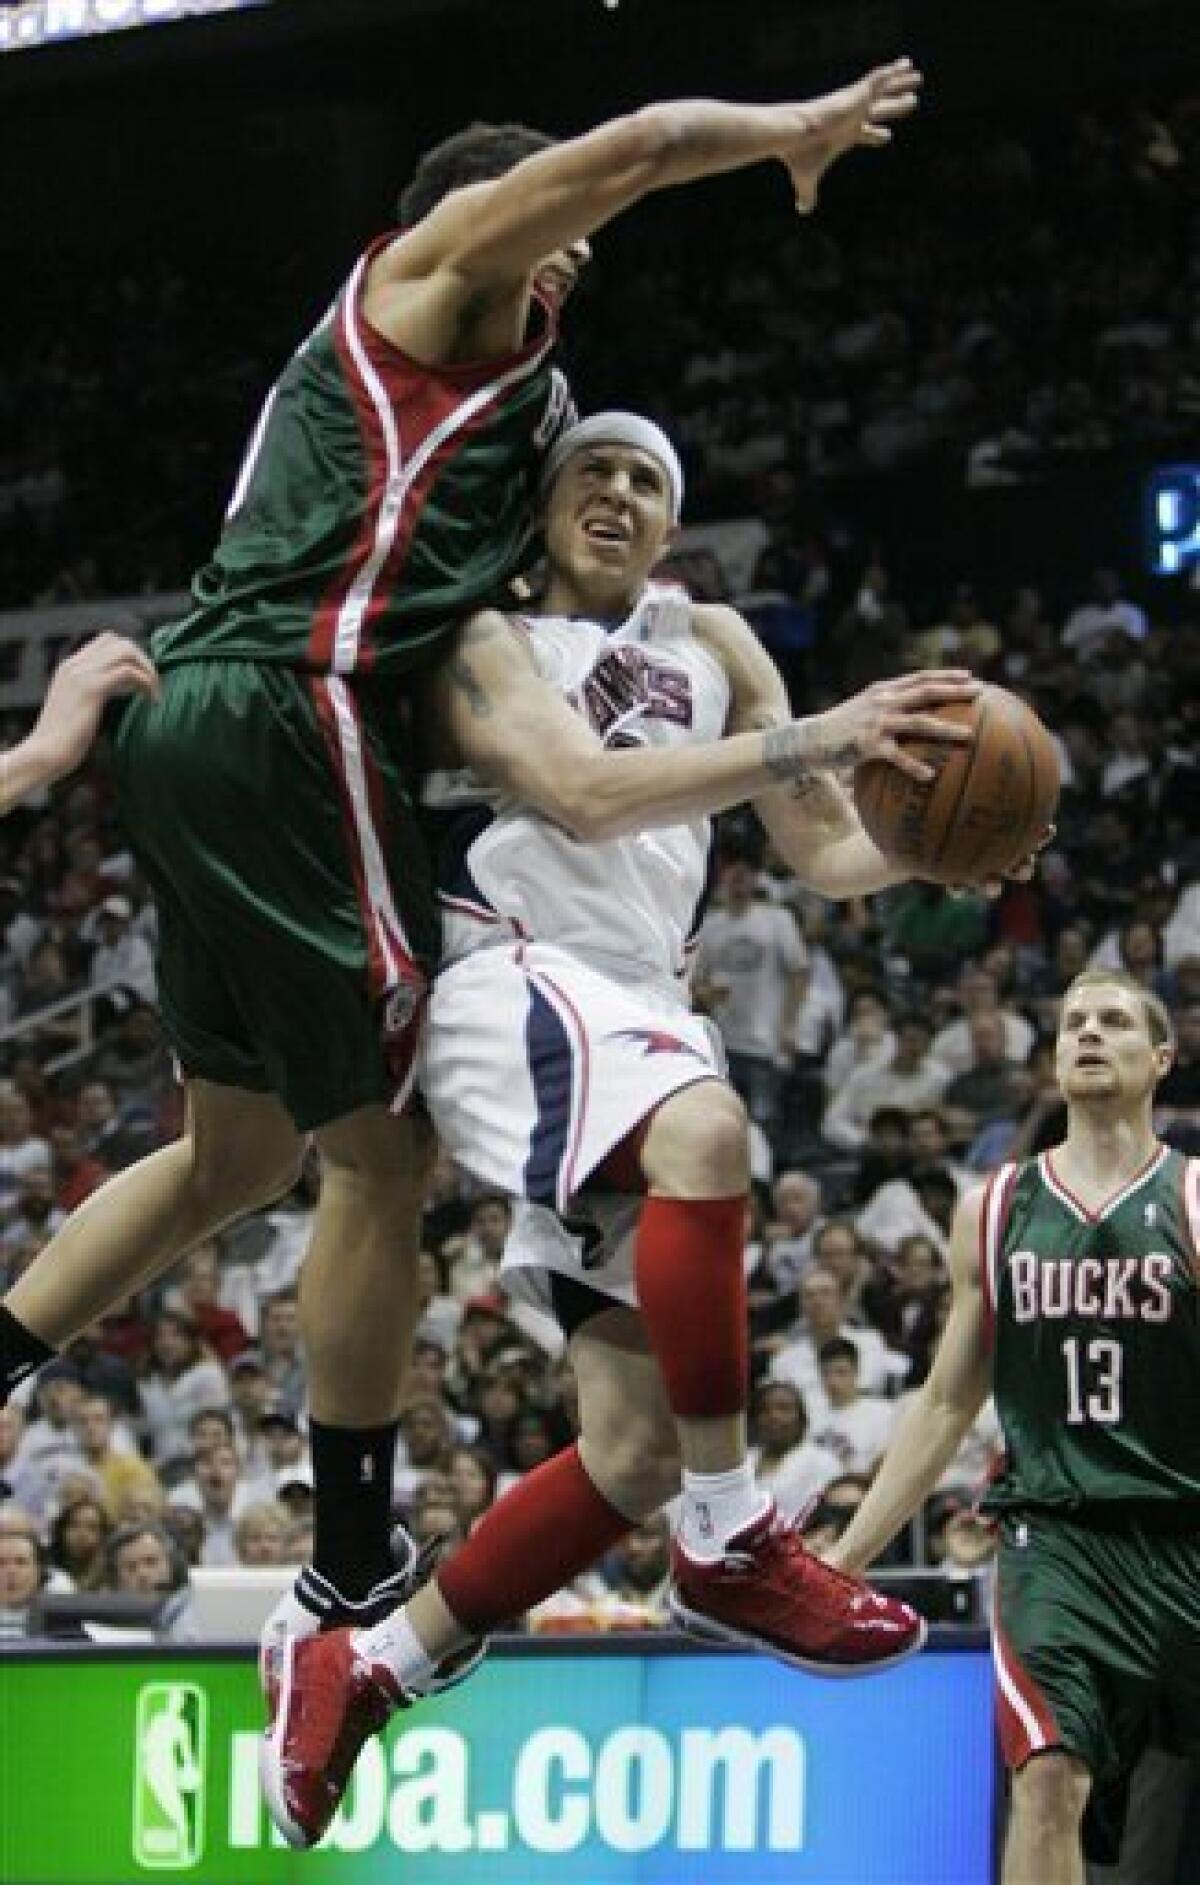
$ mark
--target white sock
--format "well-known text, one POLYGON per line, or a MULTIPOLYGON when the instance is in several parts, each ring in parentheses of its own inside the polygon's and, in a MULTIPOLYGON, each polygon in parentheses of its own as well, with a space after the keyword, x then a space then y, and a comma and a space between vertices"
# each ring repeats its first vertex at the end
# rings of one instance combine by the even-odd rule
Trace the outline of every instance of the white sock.
POLYGON ((405 1609, 400 1608, 375 1626, 354 1632, 355 1650, 368 1661, 383 1664, 392 1674, 402 1690, 409 1694, 419 1694, 433 1675, 437 1665, 424 1648, 408 1621, 405 1609))
POLYGON ((757 1485, 751 1463, 747 1458, 739 1466, 721 1473, 703 1474, 683 1469, 683 1496, 679 1540, 687 1554, 695 1560, 712 1561, 721 1556, 727 1540, 764 1515, 770 1504, 769 1495, 757 1485))
POLYGON ((316 1633, 320 1629, 321 1618, 298 1594, 297 1588, 294 1584, 281 1597, 271 1615, 270 1621, 272 1628, 285 1635, 302 1638, 316 1633))

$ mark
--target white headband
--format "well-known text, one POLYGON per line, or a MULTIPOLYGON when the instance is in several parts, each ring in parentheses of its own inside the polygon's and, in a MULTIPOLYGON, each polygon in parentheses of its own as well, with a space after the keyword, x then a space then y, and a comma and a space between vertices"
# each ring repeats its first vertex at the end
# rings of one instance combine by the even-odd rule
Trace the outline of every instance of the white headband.
POLYGON ((567 457, 595 443, 627 445, 642 450, 657 461, 666 472, 671 488, 673 521, 678 522, 682 511, 684 488, 683 470, 678 454, 664 431, 652 420, 632 412, 613 410, 591 415, 562 434, 550 451, 543 467, 540 489, 545 496, 567 457))

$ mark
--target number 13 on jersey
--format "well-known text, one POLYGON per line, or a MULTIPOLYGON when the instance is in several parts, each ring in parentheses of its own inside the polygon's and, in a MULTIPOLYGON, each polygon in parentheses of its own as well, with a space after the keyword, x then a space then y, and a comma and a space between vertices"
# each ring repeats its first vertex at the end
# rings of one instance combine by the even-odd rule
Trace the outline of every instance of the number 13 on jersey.
POLYGON ((1119 1422, 1122 1416, 1122 1380, 1124 1356, 1120 1341, 1110 1338, 1086 1339, 1073 1335, 1062 1342, 1067 1378, 1067 1420, 1069 1425, 1076 1426, 1092 1422, 1109 1425, 1119 1422))

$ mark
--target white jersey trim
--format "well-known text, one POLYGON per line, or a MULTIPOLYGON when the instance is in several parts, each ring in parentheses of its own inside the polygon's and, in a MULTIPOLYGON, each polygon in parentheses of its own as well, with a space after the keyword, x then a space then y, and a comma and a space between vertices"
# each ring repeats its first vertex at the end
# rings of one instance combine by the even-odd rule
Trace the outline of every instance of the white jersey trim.
POLYGON ((375 411, 384 440, 387 474, 376 520, 373 545, 352 580, 337 615, 332 666, 336 673, 352 672, 358 662, 363 622, 379 576, 394 546, 408 494, 427 462, 446 440, 470 422, 487 404, 500 397, 509 387, 536 370, 553 344, 552 334, 544 346, 461 401, 447 417, 427 435, 405 464, 395 414, 382 379, 368 356, 360 325, 357 296, 369 255, 362 256, 344 291, 340 317, 344 338, 375 411))
POLYGON ((983 1211, 984 1274, 988 1308, 993 1318, 998 1314, 1001 1249, 1007 1210, 1018 1169, 1015 1163, 1009 1162, 998 1169, 989 1182, 985 1192, 983 1211))
POLYGON ((1192 1243, 1192 1272, 1196 1282, 1200 1285, 1200 1158, 1186 1157, 1183 1162, 1184 1167, 1183 1186, 1184 1212, 1192 1243))
POLYGON ((1038 1160, 1039 1170, 1046 1186, 1060 1203, 1083 1224, 1094 1225, 1106 1219, 1159 1171, 1169 1155, 1169 1147, 1160 1145, 1147 1164, 1134 1174, 1120 1190, 1106 1201, 1098 1210, 1092 1211, 1067 1188, 1054 1170, 1050 1150, 1040 1154, 1038 1160))

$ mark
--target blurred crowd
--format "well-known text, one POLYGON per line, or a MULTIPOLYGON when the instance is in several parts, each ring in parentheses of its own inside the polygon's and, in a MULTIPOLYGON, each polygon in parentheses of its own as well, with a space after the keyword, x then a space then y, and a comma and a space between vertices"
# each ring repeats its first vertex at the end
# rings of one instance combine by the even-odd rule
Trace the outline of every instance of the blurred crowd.
POLYGON ((658 214, 651 260, 640 246, 637 267, 597 267, 591 320, 579 324, 585 364, 601 383, 601 400, 648 406, 671 428, 688 457, 693 509, 735 513, 747 483, 782 466, 815 480, 939 464, 957 469, 971 488, 1039 481, 1114 450, 1190 448, 1200 416, 1200 285, 1195 258, 1195 222, 1200 195, 1200 97, 1082 112, 1064 120, 976 123, 967 138, 955 122, 923 122, 898 160, 857 172, 795 239, 781 244, 775 219, 748 214, 741 188, 682 196, 658 214))
MULTIPOLYGON (((1200 289, 1194 254, 1200 182, 1200 97, 1188 95, 1043 117, 925 118, 884 163, 860 161, 832 183, 819 215, 798 232, 762 209, 770 184, 755 176, 653 202, 599 241, 597 263, 567 324, 568 355, 581 404, 645 407, 662 420, 684 449, 692 517, 746 513, 780 469, 808 484, 912 467, 951 467, 971 488, 1045 480, 1112 452, 1188 450, 1200 420, 1200 289)), ((302 253, 248 249, 225 271, 197 266, 192 235, 176 251, 162 231, 154 254, 124 253, 115 239, 109 266, 72 279, 67 255, 29 258, 30 319, 13 306, 7 370, 0 376, 0 607, 177 589, 207 550, 263 391, 328 299, 329 282, 309 280, 302 253)))

